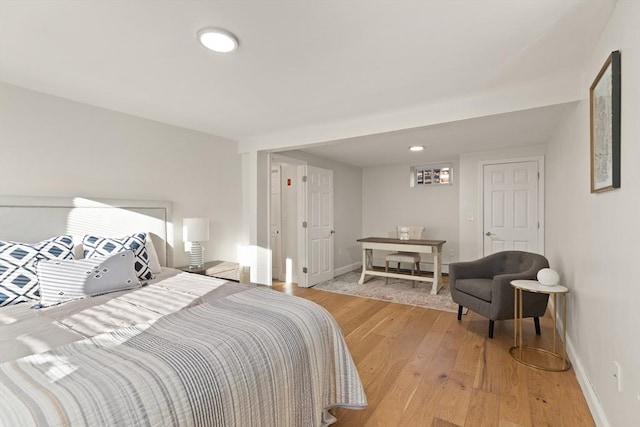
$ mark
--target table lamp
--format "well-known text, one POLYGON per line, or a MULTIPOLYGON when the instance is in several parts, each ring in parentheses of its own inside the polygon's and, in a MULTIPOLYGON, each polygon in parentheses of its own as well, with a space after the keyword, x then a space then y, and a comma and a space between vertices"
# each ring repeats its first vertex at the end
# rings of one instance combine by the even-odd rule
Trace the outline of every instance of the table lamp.
POLYGON ((209 222, 208 218, 184 218, 183 223, 183 241, 191 243, 189 259, 189 266, 191 269, 202 268, 204 264, 204 249, 201 242, 209 240, 209 222))

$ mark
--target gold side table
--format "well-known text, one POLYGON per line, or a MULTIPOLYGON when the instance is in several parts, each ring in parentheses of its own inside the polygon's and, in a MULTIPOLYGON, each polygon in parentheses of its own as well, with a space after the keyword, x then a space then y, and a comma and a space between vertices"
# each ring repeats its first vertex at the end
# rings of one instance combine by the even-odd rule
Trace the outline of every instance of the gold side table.
POLYGON ((570 363, 566 356, 566 331, 567 327, 566 306, 566 299, 569 289, 561 285, 550 286, 544 285, 535 280, 515 280, 510 282, 514 289, 514 346, 509 351, 513 358, 519 362, 531 367, 548 371, 565 371, 569 369, 570 363), (523 292, 529 292, 547 294, 553 297, 553 351, 524 345, 522 328, 523 314, 523 292), (558 311, 557 296, 562 296, 562 314, 563 324, 561 352, 558 352, 557 346, 556 331, 558 311))

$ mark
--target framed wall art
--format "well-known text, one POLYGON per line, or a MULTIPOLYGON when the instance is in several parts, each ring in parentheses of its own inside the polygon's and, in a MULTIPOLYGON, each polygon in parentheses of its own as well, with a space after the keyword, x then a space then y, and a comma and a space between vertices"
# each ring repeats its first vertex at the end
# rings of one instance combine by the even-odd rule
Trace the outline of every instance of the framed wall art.
POLYGON ((444 163, 442 164, 434 164, 422 166, 412 166, 410 169, 410 187, 414 187, 433 186, 446 184, 449 185, 453 183, 453 169, 451 163, 444 163))
POLYGON ((615 51, 610 54, 590 88, 590 134, 591 184, 591 192, 595 193, 620 188, 621 143, 620 139, 621 111, 621 60, 619 51, 615 51))

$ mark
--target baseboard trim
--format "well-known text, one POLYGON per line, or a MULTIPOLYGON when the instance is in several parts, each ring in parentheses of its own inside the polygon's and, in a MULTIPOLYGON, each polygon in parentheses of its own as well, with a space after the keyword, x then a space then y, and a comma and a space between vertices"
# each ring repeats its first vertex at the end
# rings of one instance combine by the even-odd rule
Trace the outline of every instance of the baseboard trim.
MULTIPOLYGON (((581 361, 569 336, 566 337, 566 345, 567 355, 572 364, 575 374, 595 423, 599 427, 611 427, 598 398, 581 361)), ((564 330, 564 321, 559 316, 556 327, 559 334, 564 330)), ((549 305, 549 309, 554 310, 553 304, 550 298, 549 305)))
POLYGON ((362 268, 362 264, 361 262, 357 262, 335 269, 334 270, 334 277, 337 276, 350 272, 357 269, 361 269, 362 268))

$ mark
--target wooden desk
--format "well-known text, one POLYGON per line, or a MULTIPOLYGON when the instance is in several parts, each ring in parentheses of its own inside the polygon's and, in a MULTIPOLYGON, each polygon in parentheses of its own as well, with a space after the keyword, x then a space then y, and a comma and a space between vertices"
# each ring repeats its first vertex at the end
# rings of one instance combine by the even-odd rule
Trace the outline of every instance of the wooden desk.
POLYGON ((443 244, 447 242, 443 240, 402 240, 395 238, 368 237, 356 240, 362 244, 363 255, 362 262, 363 268, 359 283, 362 284, 366 281, 366 275, 406 279, 427 282, 432 282, 431 294, 435 295, 441 289, 443 284, 442 277, 442 250, 443 244), (434 255, 434 277, 414 276, 405 274, 379 271, 373 270, 373 250, 378 250, 422 253, 434 255))

